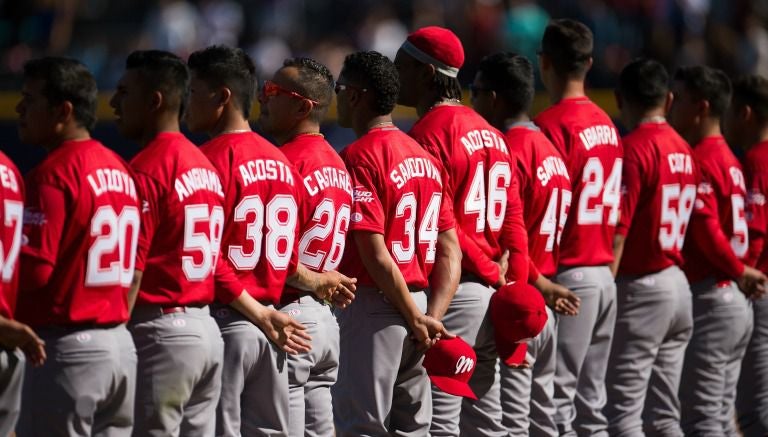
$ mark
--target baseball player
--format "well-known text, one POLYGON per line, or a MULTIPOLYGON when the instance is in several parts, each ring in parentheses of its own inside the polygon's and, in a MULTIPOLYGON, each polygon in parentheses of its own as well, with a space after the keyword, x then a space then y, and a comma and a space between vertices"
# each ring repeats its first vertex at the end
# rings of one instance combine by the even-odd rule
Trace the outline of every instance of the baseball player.
POLYGON ((610 118, 584 94, 584 81, 592 62, 593 34, 584 24, 570 19, 553 20, 544 31, 539 59, 541 77, 553 105, 535 118, 535 122, 548 137, 562 155, 570 177, 572 188, 571 207, 563 230, 559 256, 559 268, 556 281, 576 293, 581 300, 578 316, 557 319, 557 359, 554 400, 557 411, 555 420, 562 435, 605 435, 606 420, 602 412, 605 401, 605 377, 615 318, 616 287, 609 266, 613 259, 612 247, 615 227, 618 223, 623 152, 620 137, 610 118))
MULTIPOLYGON (((508 53, 499 53, 483 58, 470 88, 473 108, 494 126, 504 132, 511 154, 518 160, 513 172, 520 184, 520 197, 525 200, 523 204, 523 215, 528 235, 528 252, 530 261, 528 281, 534 284, 545 297, 550 307, 565 314, 574 315, 578 312, 579 299, 574 293, 549 280, 556 272, 560 235, 567 217, 571 199, 571 182, 565 165, 560 155, 544 134, 532 123, 527 115, 534 96, 533 65, 525 57, 508 53)), ((501 364, 501 398, 504 426, 512 436, 558 436, 557 429, 553 419, 554 413, 553 401, 555 364, 555 319, 549 308, 549 316, 542 332, 534 339, 528 342, 526 360, 530 367, 514 368, 501 364)))
POLYGON ((670 124, 693 146, 695 161, 701 176, 684 249, 684 270, 690 284, 693 297, 693 333, 686 351, 679 395, 682 407, 681 424, 686 435, 735 435, 734 410, 735 391, 741 364, 752 329, 752 316, 746 296, 761 292, 766 279, 765 275, 743 263, 748 247, 748 227, 745 215, 746 193, 741 167, 721 135, 720 120, 730 101, 731 86, 727 76, 721 71, 699 66, 682 68, 675 73, 673 86, 674 100, 669 113, 670 124))
MULTIPOLYGON (((733 83, 733 94, 729 108, 724 117, 724 131, 729 144, 746 151, 746 157, 742 160, 747 189, 746 214, 749 237, 749 246, 745 263, 758 269, 763 273, 768 272, 768 255, 766 251, 765 240, 768 233, 768 206, 765 197, 768 192, 768 111, 768 80, 761 76, 753 75, 739 79, 733 83)), ((763 298, 753 300, 754 329, 742 364, 740 377, 737 389, 736 406, 739 428, 745 437, 768 435, 768 319, 768 299, 763 298)))
POLYGON ((612 269, 617 276, 617 316, 606 384, 608 398, 604 412, 609 422, 608 432, 612 435, 640 435, 644 432, 656 435, 680 435, 680 405, 677 397, 684 353, 693 328, 690 286, 681 269, 685 233, 695 200, 698 178, 691 148, 664 120, 672 100, 667 72, 661 64, 653 60, 639 59, 628 64, 621 72, 616 94, 622 122, 632 132, 622 139, 625 151, 622 179, 621 215, 614 239, 614 258, 612 269))
MULTIPOLYGON (((16 318, 34 328, 45 343, 46 363, 40 367, 27 366, 24 379, 21 414, 16 432, 18 436, 91 435, 129 436, 132 430, 136 367, 136 349, 125 324, 129 317, 128 293, 133 277, 140 221, 140 205, 135 182, 127 165, 114 153, 89 136, 96 119, 97 93, 96 82, 85 66, 75 60, 48 57, 29 61, 25 66, 21 100, 16 109, 19 114, 19 136, 23 143, 40 145, 47 149, 49 155, 27 175, 18 300, 16 318)), ((15 254, 12 246, 7 254, 15 254)))
POLYGON ((448 394, 433 385, 433 418, 430 435, 456 435, 473 431, 488 435, 507 435, 502 423, 496 351, 491 323, 487 313, 493 289, 505 283, 505 276, 512 280, 526 280, 528 275, 527 242, 517 181, 513 175, 514 167, 504 136, 470 108, 460 105, 461 89, 456 76, 465 59, 461 42, 450 30, 438 27, 425 27, 410 34, 399 50, 395 61, 400 77, 401 90, 398 103, 416 108, 420 118, 408 133, 435 158, 444 164, 449 177, 445 182, 452 197, 462 255, 462 274, 456 294, 452 300, 443 320, 447 330, 461 337, 475 348, 477 356, 476 368, 470 383, 478 400, 465 399, 448 394))
MULTIPOLYGON (((299 262, 307 268, 319 272, 336 269, 342 258, 351 215, 352 197, 352 181, 341 158, 320 133, 320 124, 333 98, 334 86, 333 76, 325 66, 310 58, 294 58, 285 61, 283 67, 275 73, 272 82, 276 86, 307 97, 318 103, 308 104, 292 99, 285 104, 273 99, 261 108, 260 124, 265 133, 273 137, 290 162, 294 165, 302 181, 303 201, 300 205, 299 262)), ((308 327, 307 332, 313 339, 311 352, 287 357, 290 394, 290 435, 324 436, 333 435, 332 401, 330 389, 337 379, 339 350, 339 327, 329 305, 312 294, 288 286, 283 292, 281 311, 291 315, 308 327)))
POLYGON ((0 435, 9 435, 14 429, 20 413, 21 393, 26 353, 33 365, 41 365, 45 358, 44 343, 29 326, 13 319, 17 297, 19 256, 22 235, 24 190, 23 181, 17 168, 7 156, 0 151, 0 213, 4 224, 0 230, 0 247, 2 271, 0 271, 0 381, 5 381, 0 389, 0 435))
POLYGON ((393 125, 391 115, 399 90, 397 70, 391 61, 377 52, 359 52, 347 56, 336 84, 339 125, 352 128, 359 139, 345 149, 343 158, 353 179, 354 201, 349 229, 350 237, 340 270, 358 277, 360 282, 354 304, 338 314, 341 340, 338 381, 332 388, 336 436, 381 435, 428 435, 431 418, 430 384, 422 365, 423 351, 441 337, 450 337, 440 321, 455 291, 459 268, 459 251, 450 199, 446 194, 445 173, 438 162, 431 157, 413 140, 393 125), (432 288, 429 298, 425 290, 428 286, 432 288))
MULTIPOLYGON (((216 434, 225 436, 288 435, 289 399, 286 353, 307 352, 309 337, 301 324, 281 312, 277 318, 273 306, 279 303, 285 281, 300 287, 315 290, 322 299, 331 296, 322 293, 334 291, 342 275, 315 275, 297 264, 297 231, 300 201, 298 175, 284 155, 267 141, 250 130, 248 118, 255 87, 255 66, 242 50, 215 46, 192 54, 188 62, 194 74, 191 89, 191 103, 186 121, 192 130, 209 133, 213 138, 200 148, 220 174, 224 193, 224 232, 221 242, 226 267, 234 272, 243 287, 234 289, 217 280, 215 316, 225 342, 221 397, 217 410, 216 434), (270 307, 267 314, 273 321, 264 320, 264 306, 270 307)), ((274 96, 263 90, 261 98, 263 105, 274 96)))

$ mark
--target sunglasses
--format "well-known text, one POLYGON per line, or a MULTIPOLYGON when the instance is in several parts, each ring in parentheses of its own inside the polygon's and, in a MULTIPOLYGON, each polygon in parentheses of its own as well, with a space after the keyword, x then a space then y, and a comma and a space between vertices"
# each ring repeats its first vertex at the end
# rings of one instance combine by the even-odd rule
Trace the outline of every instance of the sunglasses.
POLYGON ((366 92, 369 90, 368 89, 353 85, 340 83, 336 83, 334 90, 337 95, 342 91, 343 91, 348 88, 353 89, 355 89, 361 92, 366 92))
POLYGON ((319 102, 304 96, 296 92, 288 90, 277 84, 269 80, 265 80, 261 89, 261 93, 264 98, 273 97, 282 94, 295 98, 308 101, 315 105, 319 105, 319 102))

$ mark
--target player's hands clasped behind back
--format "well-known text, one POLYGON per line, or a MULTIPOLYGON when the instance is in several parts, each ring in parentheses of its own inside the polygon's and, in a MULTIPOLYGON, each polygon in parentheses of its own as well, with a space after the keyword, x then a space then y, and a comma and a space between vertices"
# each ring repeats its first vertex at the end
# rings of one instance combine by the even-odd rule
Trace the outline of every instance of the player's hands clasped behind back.
POLYGON ((412 338, 417 344, 417 348, 423 352, 435 344, 440 338, 447 339, 455 338, 455 335, 448 332, 445 328, 442 322, 429 315, 420 315, 410 323, 412 331, 412 338))
POLYGON ((567 288, 542 276, 537 281, 536 286, 542 294, 548 306, 558 313, 570 316, 575 316, 579 314, 580 299, 576 294, 567 288))
POLYGON ((289 315, 279 311, 270 309, 264 313, 259 325, 269 339, 284 351, 290 354, 295 354, 307 352, 311 349, 310 341, 312 339, 306 331, 306 327, 294 319, 289 315))
POLYGON ((499 265, 499 276, 498 280, 496 284, 494 284, 496 288, 500 288, 507 283, 506 275, 509 266, 508 262, 509 256, 509 250, 505 250, 498 261, 495 262, 499 265))
POLYGON ((10 350, 12 350, 18 347, 22 350, 32 365, 36 367, 40 366, 46 361, 45 345, 44 341, 39 338, 30 327, 17 321, 0 318, 0 345, 10 350))
POLYGON ((357 278, 350 278, 336 271, 331 270, 320 274, 320 279, 313 293, 319 298, 333 304, 338 307, 344 308, 354 301, 357 278))
POLYGON ((750 299, 758 299, 762 297, 766 294, 766 287, 768 284, 768 277, 760 271, 754 268, 744 265, 744 271, 741 276, 737 281, 740 290, 750 299))

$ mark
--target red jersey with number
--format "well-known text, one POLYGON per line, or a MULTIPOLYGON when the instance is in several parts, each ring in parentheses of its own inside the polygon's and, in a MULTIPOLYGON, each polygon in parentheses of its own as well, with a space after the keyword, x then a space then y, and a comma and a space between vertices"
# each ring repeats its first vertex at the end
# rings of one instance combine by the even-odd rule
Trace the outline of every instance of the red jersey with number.
MULTIPOLYGON (((226 196, 224 204, 227 217, 222 245, 222 253, 247 291, 256 299, 266 303, 279 303, 286 278, 295 272, 298 260, 299 207, 302 199, 300 189, 301 180, 290 162, 280 150, 256 133, 249 131, 219 135, 200 147, 220 173, 226 196)), ((239 292, 222 287, 216 287, 216 300, 227 304, 239 296, 239 292)))
POLYGON ((187 305, 207 305, 213 301, 214 274, 218 262, 220 241, 224 223, 223 189, 219 176, 210 162, 198 148, 180 133, 160 133, 130 162, 135 173, 142 206, 142 231, 140 235, 137 268, 144 271, 136 305, 153 304, 168 306, 187 305))
MULTIPOLYGON (((446 195, 444 182, 446 175, 439 162, 426 153, 422 147, 407 135, 395 127, 373 129, 346 148, 342 157, 352 177, 353 193, 353 206, 349 230, 382 234, 388 249, 408 285, 417 288, 426 288, 436 255, 436 244, 438 233, 454 228, 455 224, 451 207, 450 196, 446 195)), ((348 276, 358 278, 358 285, 375 286, 363 265, 354 242, 349 241, 339 270, 348 276)))
POLYGON ((684 247, 684 270, 691 283, 713 276, 717 281, 737 278, 743 271, 742 259, 748 254, 748 229, 745 211, 746 188, 741 166, 722 136, 712 136, 704 139, 694 147, 694 157, 701 177, 684 247))
POLYGON ((591 266, 606 265, 613 261, 613 239, 620 212, 620 191, 623 151, 620 137, 609 116, 585 96, 562 100, 536 116, 535 122, 549 138, 562 155, 571 178, 572 194, 572 207, 565 225, 561 242, 559 264, 566 266, 591 266))
POLYGON ((764 141, 753 146, 746 154, 743 164, 747 186, 747 204, 746 209, 749 234, 749 248, 746 263, 768 273, 768 253, 765 243, 768 232, 768 202, 765 201, 768 194, 768 141, 764 141))
POLYGON ((616 232, 626 237, 618 274, 629 275, 642 275, 660 271, 672 265, 682 266, 682 250, 689 220, 694 204, 698 182, 693 152, 685 140, 681 137, 665 122, 647 122, 641 124, 622 140, 624 148, 624 158, 622 184, 621 217, 616 232))
POLYGON ((507 277, 511 280, 524 280, 528 277, 527 242, 517 179, 513 176, 513 162, 503 135, 472 109, 461 105, 441 105, 430 110, 414 125, 409 134, 434 157, 443 163, 449 176, 446 182, 451 193, 462 255, 462 271, 474 274, 491 285, 499 280, 498 266, 494 261, 499 259, 505 249, 509 250, 509 266, 507 277))
POLYGON ((24 188, 23 181, 17 168, 13 163, 4 153, 0 152, 0 210, 3 220, 0 232, 0 316, 13 320, 16 303, 18 283, 18 262, 22 236, 24 188))
POLYGON ((78 141, 67 141, 48 154, 44 161, 27 175, 21 262, 46 263, 54 267, 49 280, 43 288, 19 294, 16 317, 31 326, 93 324, 99 325, 121 323, 128 321, 127 293, 133 279, 140 222, 140 207, 135 183, 130 170, 120 157, 97 141, 89 139, 78 141))
MULTIPOLYGON (((299 177, 303 199, 299 208, 300 229, 298 248, 299 261, 309 269, 318 272, 337 270, 344 252, 352 205, 352 181, 341 157, 321 135, 305 134, 299 135, 279 148, 295 167, 299 177)), ((297 290, 287 286, 285 293, 296 294, 297 290)))
POLYGON ((523 203, 524 219, 528 235, 528 253, 534 267, 529 274, 529 282, 538 279, 537 271, 546 276, 553 276, 556 272, 561 234, 567 218, 571 202, 571 183, 567 168, 560 154, 545 135, 531 122, 516 125, 507 130, 506 136, 512 155, 517 158, 516 175, 520 183, 520 198, 525 199, 523 203))

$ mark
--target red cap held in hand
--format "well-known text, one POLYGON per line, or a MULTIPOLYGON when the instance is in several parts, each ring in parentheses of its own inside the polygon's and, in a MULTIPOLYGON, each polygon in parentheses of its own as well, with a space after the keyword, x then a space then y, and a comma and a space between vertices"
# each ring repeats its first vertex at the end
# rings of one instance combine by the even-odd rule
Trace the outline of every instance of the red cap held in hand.
POLYGON ((461 396, 476 400, 476 396, 470 388, 468 383, 474 371, 477 359, 474 349, 459 336, 452 339, 441 339, 425 353, 423 364, 432 383, 444 392, 457 396, 461 396))
POLYGON ((493 324, 498 355, 503 362, 508 365, 518 365, 523 363, 527 350, 527 345, 526 341, 537 336, 543 329, 548 319, 544 300, 538 290, 525 282, 513 282, 505 285, 493 294, 490 305, 491 320, 493 324))

